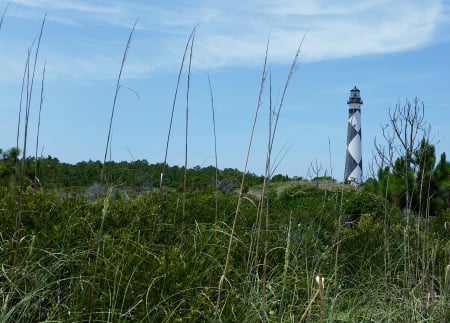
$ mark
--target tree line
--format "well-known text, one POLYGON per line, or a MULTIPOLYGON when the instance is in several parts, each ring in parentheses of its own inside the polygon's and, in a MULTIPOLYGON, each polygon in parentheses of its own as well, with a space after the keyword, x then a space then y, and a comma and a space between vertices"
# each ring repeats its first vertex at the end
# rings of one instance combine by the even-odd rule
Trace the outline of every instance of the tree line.
MULTIPOLYGON (((111 160, 103 165, 101 161, 83 161, 73 164, 61 162, 58 158, 49 156, 41 158, 26 157, 24 170, 25 184, 51 189, 86 188, 102 181, 134 190, 138 192, 159 188, 162 172, 164 172, 163 181, 164 187, 179 190, 183 190, 183 178, 185 171, 184 167, 164 165, 163 163, 150 164, 147 160, 125 161, 116 162, 111 160), (104 179, 100 178, 104 167, 104 179)), ((0 149, 0 185, 5 186, 17 185, 17 180, 20 175, 20 167, 19 150, 15 148, 7 150, 0 149)), ((212 166, 204 167, 197 166, 187 169, 187 188, 192 190, 212 188, 216 187, 216 168, 212 166)), ((225 193, 229 192, 237 188, 242 178, 242 172, 232 168, 217 170, 217 188, 225 193)), ((263 183, 263 177, 249 172, 246 176, 246 187, 258 185, 263 183)), ((274 181, 282 181, 290 178, 284 175, 276 175, 274 181)))

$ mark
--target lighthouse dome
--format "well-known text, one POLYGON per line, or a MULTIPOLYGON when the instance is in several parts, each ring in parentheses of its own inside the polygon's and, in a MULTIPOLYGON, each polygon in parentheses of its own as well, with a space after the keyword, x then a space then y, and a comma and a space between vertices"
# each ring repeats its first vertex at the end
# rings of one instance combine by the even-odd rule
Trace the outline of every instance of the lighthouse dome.
POLYGON ((359 104, 363 104, 363 102, 361 99, 360 94, 360 90, 355 86, 354 88, 350 90, 350 96, 347 102, 348 104, 355 103, 359 104))

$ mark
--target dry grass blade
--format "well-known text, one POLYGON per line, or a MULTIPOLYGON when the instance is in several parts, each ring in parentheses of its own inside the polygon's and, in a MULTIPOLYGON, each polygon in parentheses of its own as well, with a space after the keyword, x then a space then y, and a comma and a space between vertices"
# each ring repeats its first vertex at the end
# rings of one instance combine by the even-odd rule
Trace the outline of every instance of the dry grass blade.
POLYGON ((216 301, 215 319, 218 319, 220 303, 221 303, 221 296, 224 280, 225 282, 230 260, 233 241, 235 233, 237 218, 240 210, 243 192, 244 190, 245 175, 246 175, 248 168, 248 164, 249 158, 254 136, 255 129, 257 121, 260 108, 262 104, 262 99, 266 77, 266 71, 268 55, 269 43, 269 38, 266 45, 265 56, 260 86, 260 90, 257 104, 252 128, 246 157, 245 166, 242 175, 242 177, 237 204, 233 220, 230 237, 229 238, 226 257, 223 272, 219 281, 218 290, 217 303, 216 301))
MULTIPOLYGON (((269 131, 268 148, 266 160, 266 166, 263 187, 263 194, 261 195, 260 212, 257 216, 260 220, 257 222, 260 222, 263 214, 265 214, 264 245, 263 274, 262 279, 263 305, 265 308, 266 298, 266 286, 268 259, 269 245, 269 199, 265 199, 265 192, 268 182, 270 181, 271 159, 279 118, 287 91, 290 82, 299 65, 299 60, 301 49, 306 35, 305 33, 300 43, 290 67, 283 91, 280 103, 277 110, 273 116, 272 107, 272 82, 270 77, 270 84, 269 127, 269 131), (272 119, 274 115, 275 120, 272 119), (264 204, 266 208, 264 211, 264 204)), ((261 227, 260 223, 258 227, 261 227)))
POLYGON ((31 81, 30 78, 30 65, 29 65, 31 49, 28 52, 27 65, 25 69, 27 76, 27 92, 25 112, 24 137, 24 142, 22 152, 22 158, 20 172, 20 186, 19 195, 18 208, 15 220, 15 224, 16 246, 16 251, 14 257, 14 265, 16 262, 19 248, 19 244, 20 238, 19 234, 21 223, 23 200, 23 195, 25 179, 25 168, 26 152, 27 144, 28 128, 28 124, 31 106, 31 102, 34 79, 38 56, 45 23, 47 17, 44 16, 41 27, 34 58, 33 70, 31 76, 31 81))
POLYGON ((196 27, 195 26, 190 35, 186 44, 182 59, 180 68, 178 74, 177 83, 175 91, 173 100, 170 120, 169 124, 169 128, 166 142, 165 155, 163 164, 161 172, 160 181, 159 196, 161 197, 163 181, 163 178, 167 164, 168 149, 169 145, 172 127, 175 108, 177 98, 178 94, 179 85, 181 80, 181 75, 184 68, 185 59, 191 42, 195 32, 196 27))
POLYGON ((9 7, 10 3, 11 2, 8 2, 2 14, 0 21, 0 31, 1 29, 3 24, 4 18, 6 15, 6 13, 9 7))
POLYGON ((317 297, 319 297, 321 302, 320 309, 321 307, 321 322, 323 319, 323 302, 324 282, 324 278, 316 275, 315 280, 318 286, 318 288, 316 292, 311 299, 306 308, 299 322, 303 322, 306 317, 309 313, 313 304, 317 297))
POLYGON ((44 94, 44 84, 45 78, 46 64, 44 64, 43 73, 42 72, 41 92, 40 101, 38 119, 37 132, 36 137, 35 158, 35 183, 39 185, 38 172, 38 154, 39 138, 40 130, 41 116, 42 108, 44 97, 43 92, 44 94))
POLYGON ((302 46, 306 36, 306 33, 305 33, 297 49, 297 51, 291 64, 287 78, 285 84, 278 109, 275 113, 275 119, 273 127, 272 137, 270 140, 270 144, 269 153, 271 154, 276 133, 278 125, 279 119, 280 114, 283 106, 286 95, 287 90, 289 86, 291 80, 298 68, 299 64, 299 60, 302 46))
MULTIPOLYGON (((271 162, 272 130, 272 109, 273 105, 272 100, 272 75, 270 69, 269 104, 269 118, 268 131, 269 135, 268 142, 268 149, 266 159, 266 163, 265 172, 261 197, 257 214, 257 240, 256 253, 259 248, 259 234, 261 231, 261 225, 262 217, 265 210, 265 228, 263 232, 264 234, 264 257, 263 261, 262 284, 262 312, 266 317, 266 312, 265 310, 267 302, 266 288, 267 278, 267 264, 269 237, 269 198, 265 196, 266 192, 267 185, 269 181, 269 174, 271 162)), ((258 259, 258 255, 256 255, 255 259, 258 259)))
POLYGON ((101 173, 100 183, 103 183, 104 170, 108 152, 110 148, 110 141, 111 135, 112 125, 116 104, 119 91, 121 87, 121 78, 123 70, 132 38, 135 28, 139 20, 136 20, 129 35, 129 36, 123 56, 119 73, 117 80, 115 92, 112 109, 111 113, 106 145, 103 163, 101 173))
POLYGON ((24 70, 22 79, 21 92, 20 100, 19 105, 19 110, 17 127, 16 142, 16 148, 19 149, 20 128, 21 124, 22 108, 23 104, 24 90, 26 82, 27 74, 29 74, 29 68, 31 53, 31 48, 29 48, 27 53, 27 57, 24 66, 24 70))
POLYGON ((188 140, 189 118, 189 96, 190 90, 191 68, 192 62, 193 48, 195 36, 195 27, 192 35, 190 47, 190 51, 188 67, 187 81, 186 98, 185 124, 185 158, 184 165, 183 188, 183 194, 182 217, 183 217, 182 224, 182 234, 184 231, 185 214, 186 202, 187 180, 187 172, 188 150, 188 140))
MULTIPOLYGON (((25 115, 24 136, 24 142, 22 154, 22 162, 21 173, 23 173, 25 166, 26 150, 27 144, 28 126, 29 116, 31 107, 31 103, 34 81, 35 73, 40 46, 41 41, 43 33, 46 17, 44 17, 41 27, 34 59, 33 70, 31 74, 31 81, 29 72, 30 74, 29 57, 27 60, 28 66, 26 67, 27 79, 27 90, 25 115)), ((31 54, 29 50, 28 56, 31 54)), ((23 183, 22 181, 21 187, 23 183)), ((22 178, 23 181, 23 175, 22 178)))
POLYGON ((208 80, 209 88, 211 103, 212 116, 213 126, 214 146, 215 166, 215 223, 217 223, 218 217, 218 164, 217 145, 216 126, 215 117, 214 100, 212 88, 211 83, 210 77, 208 74, 208 80))

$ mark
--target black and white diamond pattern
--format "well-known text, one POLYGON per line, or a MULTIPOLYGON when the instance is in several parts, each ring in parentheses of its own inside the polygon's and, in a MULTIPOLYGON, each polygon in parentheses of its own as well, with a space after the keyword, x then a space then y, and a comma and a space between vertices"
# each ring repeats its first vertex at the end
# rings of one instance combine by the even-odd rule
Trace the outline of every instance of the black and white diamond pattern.
POLYGON ((346 155, 345 174, 344 179, 353 182, 357 184, 361 183, 362 179, 362 160, 361 137, 361 113, 359 108, 351 107, 349 110, 348 128, 347 135, 347 148, 346 155))

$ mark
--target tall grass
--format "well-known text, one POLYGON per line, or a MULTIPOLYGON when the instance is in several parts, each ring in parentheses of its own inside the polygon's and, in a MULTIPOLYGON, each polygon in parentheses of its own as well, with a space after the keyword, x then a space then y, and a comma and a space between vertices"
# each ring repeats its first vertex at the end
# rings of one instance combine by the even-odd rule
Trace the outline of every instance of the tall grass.
MULTIPOLYGON (((267 277, 270 233, 269 222, 269 199, 266 195, 267 186, 270 181, 272 167, 271 158, 280 114, 283 106, 286 93, 290 82, 298 66, 300 51, 303 41, 303 39, 298 48, 288 73, 279 105, 275 110, 272 101, 272 83, 270 74, 269 95, 269 106, 268 137, 264 179, 258 204, 254 226, 254 236, 252 233, 252 242, 249 247, 247 264, 248 276, 256 284, 261 284, 260 288, 254 285, 253 290, 260 292, 261 298, 260 318, 264 321, 268 320, 266 309, 267 307, 267 277), (259 262, 260 242, 261 236, 264 242, 262 263, 259 262), (264 229, 262 226, 262 221, 264 217, 264 229), (260 267, 262 269, 260 274, 259 272, 260 267)), ((230 261, 237 219, 240 211, 244 185, 250 153, 254 137, 254 133, 263 99, 267 74, 267 65, 269 46, 270 42, 267 40, 265 56, 260 85, 260 89, 251 132, 239 194, 236 210, 234 216, 229 239, 228 247, 222 274, 219 280, 218 293, 216 304, 216 320, 220 318, 222 290, 227 279, 227 273, 230 261)))
POLYGON ((45 76, 46 66, 44 63, 44 66, 42 74, 41 89, 40 100, 38 117, 37 132, 36 137, 35 158, 35 162, 34 181, 36 186, 39 188, 40 184, 38 176, 38 156, 39 140, 41 121, 41 115, 44 98, 44 86, 45 76))
POLYGON ((225 282, 227 279, 227 275, 231 258, 231 253, 232 249, 238 216, 240 212, 244 189, 245 176, 248 170, 248 164, 254 136, 255 129, 258 118, 259 111, 262 104, 263 94, 266 78, 266 71, 268 55, 269 45, 269 40, 267 40, 265 55, 260 85, 260 89, 254 117, 253 123, 246 155, 245 160, 245 165, 243 170, 242 177, 238 195, 238 199, 232 223, 231 232, 229 236, 227 251, 224 265, 222 274, 219 279, 215 315, 215 320, 220 319, 222 290, 225 282))
POLYGON ((161 171, 160 181, 160 185, 159 190, 161 196, 162 193, 163 185, 163 181, 166 165, 167 167, 167 162, 169 146, 172 129, 174 115, 176 103, 177 102, 178 92, 182 74, 184 67, 186 56, 188 53, 189 47, 192 43, 195 32, 195 27, 191 32, 186 44, 183 54, 180 67, 178 71, 178 75, 177 80, 175 91, 173 98, 172 105, 170 120, 169 124, 164 156, 163 167, 161 171))
POLYGON ((100 184, 102 184, 104 180, 104 174, 106 161, 108 153, 110 150, 110 144, 112 127, 113 121, 116 105, 117 100, 120 89, 122 87, 121 80, 123 70, 127 57, 128 51, 130 47, 133 34, 136 26, 139 20, 136 20, 133 26, 129 35, 128 39, 122 58, 122 60, 117 80, 116 84, 111 113, 106 143, 104 156, 101 173, 100 180, 100 184))
MULTIPOLYGON (((274 115, 272 115, 272 95, 270 90, 269 125, 269 134, 265 173, 263 187, 263 192, 261 196, 261 206, 264 206, 264 201, 266 186, 270 180, 272 165, 272 159, 271 159, 280 115, 282 110, 287 90, 291 80, 299 65, 300 53, 305 35, 298 47, 297 51, 292 62, 286 79, 281 98, 278 108, 274 111, 274 115), (271 121, 273 117, 275 121, 271 121)), ((262 283, 264 306, 266 297, 265 298, 267 273, 269 246, 269 234, 270 230, 269 225, 269 198, 266 202, 265 219, 265 242, 264 249, 263 272, 262 283)), ((262 218, 263 213, 262 213, 256 217, 262 218)), ((271 85, 269 89, 273 89, 271 85)))
MULTIPOLYGON (((18 202, 18 207, 15 219, 15 225, 14 230, 16 237, 16 251, 14 259, 14 263, 16 263, 19 248, 20 238, 20 231, 22 218, 23 195, 25 184, 25 165, 27 149, 28 131, 29 119, 31 107, 34 80, 39 51, 44 28, 46 17, 44 16, 41 26, 36 48, 34 58, 34 62, 32 66, 30 66, 30 62, 31 48, 33 47, 34 43, 28 51, 25 70, 26 76, 26 90, 25 119, 24 122, 23 136, 22 159, 20 169, 20 184, 18 202)), ((19 118, 19 125, 20 123, 20 116, 19 118)))
POLYGON ((186 205, 187 183, 187 179, 188 147, 189 122, 189 101, 191 78, 191 71, 193 52, 195 37, 195 28, 194 28, 190 44, 189 57, 187 76, 186 95, 185 123, 185 139, 184 166, 183 187, 183 191, 182 214, 182 233, 184 230, 184 226, 186 214, 186 205))
POLYGON ((215 178, 214 182, 215 190, 215 223, 217 223, 218 217, 218 197, 219 183, 218 176, 219 172, 218 165, 217 141, 216 128, 215 111, 214 106, 214 98, 211 83, 210 77, 208 74, 208 81, 211 104, 212 116, 213 129, 214 147, 214 152, 215 178))

